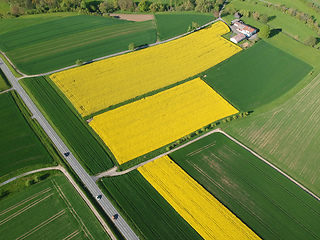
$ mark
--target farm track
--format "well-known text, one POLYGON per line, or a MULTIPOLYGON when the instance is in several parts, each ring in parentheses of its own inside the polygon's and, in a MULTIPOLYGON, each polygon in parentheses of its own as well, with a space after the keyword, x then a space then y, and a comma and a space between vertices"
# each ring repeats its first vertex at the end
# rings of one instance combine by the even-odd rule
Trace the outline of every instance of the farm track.
POLYGON ((11 88, 0 92, 0 94, 2 94, 13 90, 15 89, 11 88))

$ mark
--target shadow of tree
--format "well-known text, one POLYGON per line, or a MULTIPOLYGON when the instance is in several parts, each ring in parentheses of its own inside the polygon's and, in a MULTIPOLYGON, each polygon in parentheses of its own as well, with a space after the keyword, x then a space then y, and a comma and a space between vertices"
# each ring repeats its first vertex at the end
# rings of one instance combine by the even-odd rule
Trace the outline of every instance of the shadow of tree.
POLYGON ((282 33, 282 29, 278 28, 280 29, 272 29, 270 33, 269 38, 273 37, 280 33, 281 31, 282 33))

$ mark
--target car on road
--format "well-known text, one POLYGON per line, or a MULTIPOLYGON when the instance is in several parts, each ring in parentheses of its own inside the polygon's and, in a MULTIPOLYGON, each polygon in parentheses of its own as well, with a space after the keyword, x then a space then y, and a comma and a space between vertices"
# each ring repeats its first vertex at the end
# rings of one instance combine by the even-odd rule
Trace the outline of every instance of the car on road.
POLYGON ((68 157, 70 154, 70 152, 66 152, 64 153, 65 157, 68 157))
POLYGON ((96 198, 98 200, 100 200, 102 197, 102 195, 97 195, 96 198))

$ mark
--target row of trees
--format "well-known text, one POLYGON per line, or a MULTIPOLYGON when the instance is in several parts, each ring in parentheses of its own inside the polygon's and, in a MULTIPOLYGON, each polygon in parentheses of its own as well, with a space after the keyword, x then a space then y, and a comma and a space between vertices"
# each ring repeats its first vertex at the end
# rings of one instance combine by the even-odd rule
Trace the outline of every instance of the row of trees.
POLYGON ((225 0, 170 0, 170 2, 166 4, 160 2, 150 2, 146 0, 141 0, 139 3, 132 0, 107 0, 103 2, 94 0, 93 1, 77 0, 7 0, 11 6, 11 14, 15 16, 26 14, 34 14, 48 12, 80 12, 84 14, 94 14, 111 13, 119 10, 129 12, 151 12, 174 11, 189 11, 194 10, 200 12, 219 12, 225 0))

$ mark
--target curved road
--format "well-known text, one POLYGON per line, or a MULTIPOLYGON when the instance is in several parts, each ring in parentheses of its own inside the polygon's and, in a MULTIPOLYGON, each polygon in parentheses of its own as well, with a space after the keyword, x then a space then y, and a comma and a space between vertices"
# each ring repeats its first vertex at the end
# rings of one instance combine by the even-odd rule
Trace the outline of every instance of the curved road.
MULTIPOLYGON (((102 195, 102 198, 98 202, 106 213, 111 219, 114 214, 118 214, 118 219, 114 222, 116 226, 122 234, 126 239, 139 239, 137 236, 129 226, 107 198, 102 192, 93 180, 89 175, 83 168, 79 163, 75 157, 71 153, 66 159, 69 164, 93 196, 102 195)), ((33 118, 37 119, 37 120, 41 126, 45 131, 55 145, 58 150, 62 155, 67 152, 70 152, 67 147, 44 117, 18 82, 18 79, 14 77, 14 76, 9 69, 2 59, 0 59, 0 67, 8 79, 12 86, 17 92, 30 110, 33 115, 33 118)))

